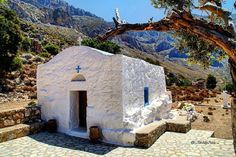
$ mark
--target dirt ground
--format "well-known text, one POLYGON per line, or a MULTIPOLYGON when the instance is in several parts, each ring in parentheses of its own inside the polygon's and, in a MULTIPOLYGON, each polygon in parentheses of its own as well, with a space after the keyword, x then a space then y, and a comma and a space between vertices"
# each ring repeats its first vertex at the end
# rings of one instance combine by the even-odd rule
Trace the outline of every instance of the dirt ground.
MULTIPOLYGON (((192 129, 196 129, 207 130, 215 131, 215 137, 220 138, 228 139, 232 139, 231 112, 231 110, 229 109, 223 109, 223 99, 222 95, 217 95, 217 97, 216 98, 212 98, 206 99, 209 101, 205 101, 202 103, 197 104, 199 105, 195 105, 196 110, 198 111, 202 111, 202 113, 195 122, 192 123, 192 129), (209 122, 204 122, 203 120, 203 116, 207 116, 210 120, 209 122), (212 116, 211 114, 212 112, 212 116)), ((228 102, 230 105, 231 99, 231 98, 230 97, 228 102)))

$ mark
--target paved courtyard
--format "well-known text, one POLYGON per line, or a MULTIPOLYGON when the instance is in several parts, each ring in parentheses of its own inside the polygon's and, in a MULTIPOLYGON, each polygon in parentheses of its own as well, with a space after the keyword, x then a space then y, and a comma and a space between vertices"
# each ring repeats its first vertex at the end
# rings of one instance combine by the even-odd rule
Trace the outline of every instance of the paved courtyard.
POLYGON ((155 143, 153 146, 148 149, 143 149, 124 147, 119 147, 102 143, 98 144, 91 144, 88 140, 72 137, 62 134, 57 133, 51 134, 46 132, 13 140, 8 142, 0 143, 0 157, 77 157, 84 156, 82 157, 98 156, 102 155, 112 157, 127 157, 129 156, 136 157, 197 157, 199 156, 206 157, 210 156, 215 157, 234 157, 233 144, 232 140, 226 140, 222 139, 210 138, 211 132, 203 131, 192 130, 186 134, 177 133, 169 132, 164 133, 155 143))

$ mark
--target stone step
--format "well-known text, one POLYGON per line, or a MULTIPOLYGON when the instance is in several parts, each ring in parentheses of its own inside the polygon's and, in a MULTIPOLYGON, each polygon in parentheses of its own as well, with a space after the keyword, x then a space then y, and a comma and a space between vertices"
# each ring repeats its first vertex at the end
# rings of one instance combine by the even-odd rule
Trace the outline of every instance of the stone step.
POLYGON ((28 123, 36 120, 41 118, 41 112, 40 107, 36 106, 31 107, 19 108, 18 108, 6 110, 0 111, 0 128, 3 128, 20 124, 24 123, 28 123))
POLYGON ((214 131, 202 130, 198 130, 192 129, 186 134, 191 136, 198 137, 207 138, 214 137, 214 131))
POLYGON ((191 130, 191 122, 186 120, 176 119, 172 120, 166 120, 166 126, 167 124, 166 131, 174 132, 185 133, 186 133, 191 130))
POLYGON ((136 130, 135 131, 135 146, 140 147, 148 148, 163 134, 166 130, 166 122, 164 121, 158 121, 151 123, 147 125, 136 130))
POLYGON ((40 132, 43 128, 44 127, 44 123, 40 122, 36 123, 28 124, 18 124, 13 126, 2 128, 0 130, 0 142, 3 142, 18 138, 23 137, 28 135, 33 134, 40 132))

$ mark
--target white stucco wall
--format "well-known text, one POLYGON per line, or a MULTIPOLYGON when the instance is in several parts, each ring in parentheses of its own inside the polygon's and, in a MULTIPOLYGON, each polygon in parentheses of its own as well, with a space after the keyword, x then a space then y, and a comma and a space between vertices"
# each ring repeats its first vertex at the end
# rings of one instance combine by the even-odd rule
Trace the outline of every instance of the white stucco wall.
POLYGON ((92 48, 84 47, 72 47, 63 51, 47 63, 38 67, 37 76, 37 82, 38 100, 42 107, 42 118, 46 120, 53 118, 56 118, 59 123, 59 131, 64 132, 70 131, 72 125, 70 119, 70 113, 71 99, 70 92, 72 91, 87 90, 87 128, 93 125, 97 125, 103 128, 122 128, 123 115, 122 114, 123 110, 122 106, 121 86, 118 86, 121 82, 121 61, 115 57, 113 58, 109 55, 105 55, 92 48), (87 80, 83 82, 71 82, 72 77, 76 72, 75 68, 79 65, 81 68, 81 72, 87 80))
POLYGON ((167 93, 166 88, 165 76, 164 72, 164 68, 159 66, 153 65, 141 60, 123 56, 122 62, 123 68, 122 66, 123 72, 122 70, 123 82, 123 91, 122 95, 123 99, 123 107, 124 111, 123 115, 126 128, 137 128, 150 123, 158 119, 162 118, 171 108, 170 104, 172 100, 167 93), (144 87, 149 87, 149 100, 150 104, 144 108, 144 87))
POLYGON ((166 89, 164 71, 162 67, 152 65, 144 61, 120 55, 114 55, 98 50, 83 46, 78 47, 74 46, 64 50, 47 63, 43 65, 38 66, 37 75, 37 86, 38 100, 42 107, 42 119, 47 120, 54 118, 58 120, 59 132, 70 134, 72 129, 76 127, 78 122, 78 114, 73 110, 77 110, 76 104, 79 103, 75 91, 87 91, 87 128, 95 125, 101 128, 104 142, 125 145, 133 145, 135 138, 134 133, 134 129, 141 126, 149 123, 161 117, 170 109, 170 105, 166 105, 172 101, 166 93, 166 89), (80 72, 85 77, 86 81, 77 82, 71 82, 72 77, 77 73, 75 69, 78 65, 82 68, 80 72), (144 87, 149 87, 150 105, 144 108, 144 87))

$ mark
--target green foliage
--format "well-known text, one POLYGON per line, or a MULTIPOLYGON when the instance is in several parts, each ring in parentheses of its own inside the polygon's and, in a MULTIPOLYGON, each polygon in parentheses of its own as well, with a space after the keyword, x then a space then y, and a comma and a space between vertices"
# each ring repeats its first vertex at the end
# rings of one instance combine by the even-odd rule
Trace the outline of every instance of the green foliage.
POLYGON ((3 3, 7 2, 5 1, 7 0, 0 0, 0 4, 3 3))
POLYGON ((110 41, 101 42, 95 39, 92 39, 91 38, 83 40, 81 44, 85 46, 87 46, 102 50, 108 52, 112 53, 113 54, 117 54, 121 52, 121 50, 120 46, 110 41))
POLYGON ((7 91, 7 86, 5 80, 6 79, 0 78, 0 92, 2 92, 3 93, 7 91))
POLYGON ((167 74, 167 78, 166 82, 167 86, 172 86, 170 85, 176 84, 178 86, 182 86, 186 87, 187 86, 191 86, 192 84, 193 83, 189 80, 185 78, 181 75, 173 74, 174 73, 169 73, 167 74))
POLYGON ((172 35, 176 40, 174 44, 175 47, 182 53, 187 53, 188 57, 187 61, 190 63, 202 65, 205 69, 206 68, 210 66, 212 61, 220 61, 225 58, 225 53, 224 53, 216 47, 210 43, 207 42, 197 36, 190 33, 186 33, 186 32, 179 30, 181 31, 177 31, 174 33, 172 33, 172 35))
POLYGON ((232 82, 228 83, 227 83, 224 88, 224 90, 228 91, 229 93, 233 93, 236 89, 236 88, 232 82))
POLYGON ((10 65, 11 69, 11 71, 17 70, 21 69, 22 65, 22 61, 20 57, 18 56, 14 58, 10 65))
POLYGON ((48 58, 52 55, 51 54, 47 52, 43 52, 38 55, 44 58, 48 58))
MULTIPOLYGON (((174 37, 176 38, 176 42, 174 46, 181 52, 186 53, 187 51, 188 55, 188 63, 198 64, 203 66, 204 68, 208 67, 215 61, 220 61, 225 57, 225 53, 221 50, 215 46, 215 44, 209 42, 204 40, 198 36, 191 33, 191 31, 187 32, 182 30, 178 30, 180 31, 176 31, 172 32, 174 37)), ((191 0, 151 0, 152 3, 155 8, 164 8, 168 10, 176 9, 179 10, 183 10, 190 12, 191 15, 191 9, 195 9, 198 7, 204 6, 206 3, 210 2, 210 4, 219 6, 217 8, 222 10, 222 5, 223 0, 199 0, 195 1, 191 0)), ((209 20, 215 24, 218 25, 225 27, 226 25, 224 24, 227 20, 222 17, 219 17, 219 15, 208 12, 209 16, 209 20)), ((223 16, 226 18, 227 15, 223 16)))
POLYGON ((57 55, 58 54, 60 50, 59 46, 56 45, 52 43, 48 43, 45 47, 45 48, 49 54, 50 53, 52 55, 57 55))
POLYGON ((22 40, 22 35, 20 29, 18 16, 17 18, 16 13, 2 6, 0 6, 0 71, 10 71, 15 70, 18 68, 20 68, 20 63, 19 58, 17 58, 19 54, 18 53, 18 49, 22 40))
POLYGON ((158 60, 154 60, 150 58, 145 58, 145 61, 150 63, 151 64, 156 65, 160 65, 160 62, 158 60))
POLYGON ((214 89, 215 88, 217 83, 216 79, 213 75, 209 74, 207 79, 206 86, 208 89, 214 89))
POLYGON ((177 86, 184 86, 185 87, 193 85, 191 84, 193 83, 189 80, 185 78, 181 79, 177 82, 176 83, 177 86))
POLYGON ((84 39, 81 43, 81 45, 88 46, 95 48, 97 48, 99 43, 98 42, 98 41, 94 39, 88 38, 89 39, 84 39))
POLYGON ((33 55, 37 55, 37 53, 32 51, 28 51, 28 53, 33 55))
POLYGON ((184 7, 188 9, 189 10, 192 6, 193 8, 193 5, 192 0, 151 0, 152 5, 156 8, 171 8, 175 7, 173 8, 183 9, 184 7))
POLYGON ((22 51, 28 52, 30 50, 32 43, 31 39, 30 39, 27 37, 25 37, 21 43, 21 47, 22 51))
POLYGON ((178 80, 175 74, 171 73, 168 73, 166 79, 167 77, 166 82, 167 86, 170 86, 177 82, 178 80))

